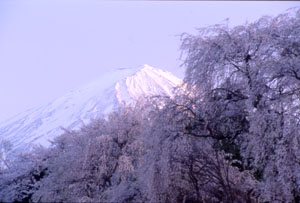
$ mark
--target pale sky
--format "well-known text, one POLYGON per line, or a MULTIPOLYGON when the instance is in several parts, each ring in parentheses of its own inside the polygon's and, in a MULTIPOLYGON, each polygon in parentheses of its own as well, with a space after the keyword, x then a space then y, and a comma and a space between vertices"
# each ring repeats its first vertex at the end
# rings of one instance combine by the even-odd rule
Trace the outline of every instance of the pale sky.
POLYGON ((173 2, 167 1, 96 1, 84 0, 80 1, 52 0, 0 0, 0 121, 4 120, 33 107, 37 107, 47 103, 75 88, 86 84, 109 70, 127 67, 138 67, 146 64, 172 72, 182 78, 184 69, 179 67, 182 62, 179 59, 180 34, 184 32, 196 34, 196 28, 224 22, 227 17, 231 26, 253 21, 264 15, 274 16, 283 12, 292 7, 300 7, 300 2, 272 1, 265 2, 253 1, 249 2, 239 1, 190 2, 178 1, 173 2))

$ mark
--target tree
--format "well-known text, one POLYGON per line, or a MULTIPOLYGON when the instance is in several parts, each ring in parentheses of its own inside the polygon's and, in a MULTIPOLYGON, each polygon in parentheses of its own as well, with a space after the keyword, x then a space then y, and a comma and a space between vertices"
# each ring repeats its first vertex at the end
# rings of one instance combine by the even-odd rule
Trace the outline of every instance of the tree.
POLYGON ((201 92, 208 117, 204 118, 209 135, 222 142, 220 147, 228 151, 237 151, 230 149, 230 145, 237 146, 238 156, 242 156, 243 169, 251 169, 258 180, 262 181, 261 188, 262 199, 270 201, 298 201, 300 197, 299 182, 299 152, 300 143, 298 138, 300 134, 299 127, 300 60, 300 9, 292 14, 283 14, 274 18, 268 17, 263 17, 256 22, 231 28, 225 25, 217 25, 199 29, 199 35, 195 36, 184 34, 183 38, 182 49, 185 57, 184 64, 187 67, 185 81, 195 87, 201 92))

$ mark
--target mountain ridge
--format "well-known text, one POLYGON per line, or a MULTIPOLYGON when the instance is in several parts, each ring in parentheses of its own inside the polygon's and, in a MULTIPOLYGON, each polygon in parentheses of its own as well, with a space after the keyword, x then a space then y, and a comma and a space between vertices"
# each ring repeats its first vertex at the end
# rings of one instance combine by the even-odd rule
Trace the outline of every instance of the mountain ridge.
POLYGON ((173 88, 179 85, 183 81, 169 72, 154 68, 145 64, 143 68, 139 70, 137 68, 131 69, 128 68, 110 71, 89 83, 88 84, 72 90, 63 96, 56 99, 42 106, 30 109, 0 123, 0 133, 2 138, 11 142, 13 145, 13 152, 25 151, 34 144, 40 144, 47 147, 50 146, 50 141, 56 137, 63 133, 61 127, 72 130, 82 126, 82 122, 86 123, 93 119, 99 118, 111 112, 122 104, 128 104, 142 96, 159 95, 163 94, 171 96, 173 88))

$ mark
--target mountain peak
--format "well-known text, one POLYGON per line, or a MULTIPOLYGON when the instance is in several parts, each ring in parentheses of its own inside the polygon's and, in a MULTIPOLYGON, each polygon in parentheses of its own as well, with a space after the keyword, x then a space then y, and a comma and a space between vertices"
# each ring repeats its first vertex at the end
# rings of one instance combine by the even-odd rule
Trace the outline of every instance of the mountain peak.
POLYGON ((155 72, 161 69, 155 68, 154 67, 147 64, 144 64, 142 69, 140 69, 140 71, 149 72, 155 72))
POLYGON ((155 69, 153 67, 147 64, 144 64, 142 71, 144 69, 151 69, 149 70, 155 69))
POLYGON ((169 72, 158 69, 145 64, 143 68, 134 74, 130 76, 128 76, 122 80, 116 83, 115 87, 116 91, 117 98, 119 103, 129 103, 133 100, 137 100, 139 97, 157 95, 165 95, 172 96, 172 92, 173 88, 174 88, 182 83, 182 80, 176 77, 169 72))

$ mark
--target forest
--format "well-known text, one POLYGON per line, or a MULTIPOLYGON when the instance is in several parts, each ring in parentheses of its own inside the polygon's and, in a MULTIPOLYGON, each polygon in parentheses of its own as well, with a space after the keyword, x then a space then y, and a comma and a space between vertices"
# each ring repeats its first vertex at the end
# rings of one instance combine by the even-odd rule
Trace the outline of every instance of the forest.
MULTIPOLYGON (((254 22, 230 28, 225 23, 198 29, 198 35, 182 34, 181 43, 183 66, 185 73, 184 84, 174 90, 174 97, 159 96, 142 98, 131 105, 120 108, 105 118, 94 120, 75 131, 65 129, 65 133, 55 139, 50 148, 36 147, 33 152, 21 154, 16 161, 0 159, 2 163, 0 171, 0 202, 178 202, 187 203, 200 202, 300 202, 300 58, 300 10, 273 17, 265 16, 254 22)), ((1 153, 5 152, 7 144, 2 144, 1 153)))

